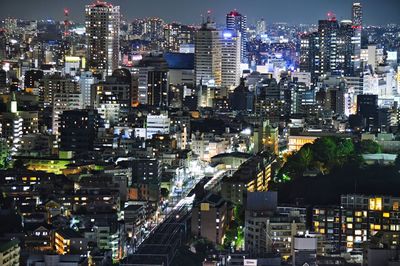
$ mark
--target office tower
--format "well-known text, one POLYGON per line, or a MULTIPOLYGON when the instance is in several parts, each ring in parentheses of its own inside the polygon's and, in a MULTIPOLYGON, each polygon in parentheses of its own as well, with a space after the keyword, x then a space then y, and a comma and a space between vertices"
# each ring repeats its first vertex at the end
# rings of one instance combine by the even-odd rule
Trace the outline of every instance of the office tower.
POLYGON ((96 110, 83 109, 85 110, 71 110, 65 111, 61 114, 60 119, 60 150, 69 151, 73 151, 77 153, 82 153, 92 151, 94 142, 97 135, 97 131, 101 124, 101 120, 99 115, 96 110))
POLYGON ((320 62, 319 69, 319 74, 321 75, 325 74, 329 72, 335 72, 337 69, 337 37, 338 33, 339 25, 335 17, 333 16, 326 20, 320 20, 318 25, 319 43, 319 58, 320 62))
POLYGON ((97 78, 89 71, 81 73, 81 74, 79 78, 79 86, 81 91, 82 97, 82 104, 83 108, 93 107, 94 105, 94 97, 92 89, 92 85, 96 83, 97 83, 97 78))
MULTIPOLYGON (((354 63, 355 57, 355 48, 353 43, 354 35, 354 30, 352 26, 352 21, 344 20, 340 22, 337 38, 337 48, 336 52, 337 54, 336 61, 337 69, 337 73, 346 76, 353 76, 355 68, 354 63)), ((359 56, 358 59, 359 61, 359 56)))
POLYGON ((317 31, 312 33, 304 34, 300 37, 301 42, 300 47, 300 71, 305 72, 309 72, 311 75, 311 81, 314 83, 319 74, 319 67, 320 63, 319 56, 319 36, 317 31))
POLYGON ((225 87, 232 88, 238 86, 240 81, 240 60, 241 38, 241 34, 237 31, 227 30, 223 32, 221 42, 221 70, 222 86, 225 87))
POLYGON ((260 35, 265 34, 266 30, 266 23, 264 19, 262 17, 261 19, 257 21, 256 26, 256 34, 260 36, 260 35))
POLYGON ((362 11, 362 7, 361 3, 355 2, 357 3, 353 3, 352 10, 352 22, 354 27, 362 29, 363 17, 362 19, 363 14, 362 11))
POLYGON ((181 47, 181 45, 194 44, 194 42, 195 28, 190 26, 185 25, 176 23, 173 23, 166 25, 164 29, 164 37, 166 41, 166 48, 165 46, 166 51, 173 52, 179 52, 181 47))
POLYGON ((159 107, 168 107, 168 94, 169 90, 168 77, 169 72, 168 69, 168 65, 164 58, 160 55, 161 56, 150 56, 146 57, 140 62, 139 67, 139 100, 142 104, 146 104, 159 107))
POLYGON ((221 36, 221 32, 217 30, 214 24, 209 17, 206 23, 203 24, 200 30, 197 31, 195 35, 195 68, 196 86, 209 83, 217 86, 221 86, 221 36))
POLYGON ((376 95, 369 95, 365 94, 367 95, 357 95, 357 114, 361 116, 365 121, 365 128, 367 132, 374 130, 378 125, 378 96, 376 95))
POLYGON ((151 41, 156 40, 161 40, 163 37, 164 22, 162 19, 155 17, 150 17, 152 18, 147 18, 142 21, 144 21, 143 26, 143 38, 151 41))
POLYGON ((354 70, 356 70, 360 68, 361 46, 362 24, 363 23, 362 16, 362 7, 361 3, 353 3, 352 10, 352 26, 354 30, 353 35, 352 42, 354 46, 354 53, 353 58, 354 66, 354 70))
POLYGON ((232 11, 226 15, 226 27, 228 30, 239 31, 241 35, 241 62, 244 63, 248 63, 247 60, 247 17, 242 15, 235 10, 232 11))
POLYGON ((88 67, 95 73, 100 73, 104 76, 112 74, 112 71, 118 67, 119 55, 119 39, 120 15, 119 6, 114 6, 108 3, 100 1, 94 3, 86 6, 86 24, 87 46, 87 51, 88 67))

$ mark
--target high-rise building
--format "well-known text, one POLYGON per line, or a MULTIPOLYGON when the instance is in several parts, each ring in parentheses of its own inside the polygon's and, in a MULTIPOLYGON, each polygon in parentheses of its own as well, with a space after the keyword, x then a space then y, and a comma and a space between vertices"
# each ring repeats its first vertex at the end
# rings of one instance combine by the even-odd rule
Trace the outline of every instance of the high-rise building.
POLYGON ((195 35, 195 68, 196 86, 203 84, 211 83, 217 86, 221 86, 221 41, 221 32, 216 29, 215 23, 212 22, 210 18, 208 18, 206 23, 203 24, 200 30, 197 31, 195 35))
POLYGON ((353 25, 352 21, 344 20, 338 23, 334 14, 328 12, 328 19, 319 21, 317 32, 308 33, 301 36, 300 57, 300 70, 311 73, 313 84, 319 76, 329 73, 335 75, 352 76, 356 73, 360 66, 361 44, 361 33, 357 33, 357 29, 353 25))
POLYGON ((79 78, 79 86, 81 91, 82 97, 82 106, 85 108, 89 107, 93 107, 94 103, 94 95, 91 94, 93 94, 92 85, 96 83, 97 82, 97 78, 89 71, 81 73, 81 74, 79 78))
POLYGON ((262 17, 261 19, 257 21, 256 26, 256 34, 260 36, 260 35, 265 34, 266 30, 266 23, 264 19, 262 17))
POLYGON ((362 25, 363 21, 362 16, 362 7, 361 3, 353 3, 352 10, 352 27, 354 30, 353 35, 352 42, 354 46, 354 53, 353 57, 354 67, 356 71, 360 66, 361 48, 361 43, 362 25))
POLYGON ((241 62, 246 63, 247 63, 247 17, 243 15, 242 15, 235 10, 232 11, 226 15, 226 27, 228 30, 232 30, 240 32, 241 36, 241 62))
POLYGON ((86 6, 86 24, 87 46, 88 65, 89 69, 96 73, 102 73, 103 76, 112 74, 112 71, 118 67, 119 55, 119 39, 120 17, 120 6, 114 6, 108 3, 100 1, 94 3, 86 6))
POLYGON ((362 11, 362 7, 361 3, 357 2, 355 3, 353 3, 352 10, 352 18, 353 26, 357 28, 362 28, 363 19, 362 18, 363 14, 362 11))
POLYGON ((166 50, 170 52, 179 52, 181 47, 181 45, 194 44, 194 42, 195 28, 190 26, 180 24, 176 23, 172 23, 167 25, 164 27, 164 36, 166 43, 166 50))
POLYGON ((168 78, 169 71, 168 70, 168 65, 165 59, 161 56, 148 56, 143 59, 140 63, 139 68, 139 100, 142 104, 146 104, 154 106, 163 107, 168 107, 168 93, 169 89, 168 78))
POLYGON ((325 74, 329 72, 335 72, 337 69, 337 37, 338 33, 339 25, 335 17, 333 16, 326 20, 320 20, 318 25, 319 43, 319 58, 320 62, 319 67, 319 75, 325 74))
POLYGON ((361 116, 365 121, 365 127, 367 131, 371 131, 375 129, 378 125, 378 96, 376 95, 369 95, 365 94, 367 95, 357 95, 357 114, 361 116))
POLYGON ((240 32, 236 31, 227 30, 223 32, 221 42, 221 76, 222 80, 221 85, 224 87, 233 88, 239 85, 240 81, 240 64, 241 42, 241 36, 240 32))

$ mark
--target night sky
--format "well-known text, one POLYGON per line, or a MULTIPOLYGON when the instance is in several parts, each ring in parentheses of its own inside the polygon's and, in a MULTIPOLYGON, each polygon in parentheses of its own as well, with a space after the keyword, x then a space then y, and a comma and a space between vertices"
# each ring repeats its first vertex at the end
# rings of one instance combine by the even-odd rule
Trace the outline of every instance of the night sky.
MULTIPOLYGON (((201 22, 201 14, 209 10, 213 11, 213 16, 218 23, 223 23, 225 14, 230 10, 235 8, 240 12, 248 16, 248 23, 252 24, 257 19, 263 17, 268 23, 275 22, 304 23, 316 23, 318 19, 325 18, 327 11, 333 11, 339 19, 350 19, 352 0, 112 0, 111 3, 120 5, 122 14, 128 22, 135 18, 150 16, 159 16, 168 22, 175 21, 191 24, 197 24, 201 22)), ((84 5, 94 0, 0 0, 0 18, 11 17, 26 19, 50 19, 63 20, 63 7, 69 7, 71 19, 83 23, 84 5)), ((360 0, 364 8, 364 19, 366 25, 381 25, 389 23, 400 23, 400 0, 360 0)))

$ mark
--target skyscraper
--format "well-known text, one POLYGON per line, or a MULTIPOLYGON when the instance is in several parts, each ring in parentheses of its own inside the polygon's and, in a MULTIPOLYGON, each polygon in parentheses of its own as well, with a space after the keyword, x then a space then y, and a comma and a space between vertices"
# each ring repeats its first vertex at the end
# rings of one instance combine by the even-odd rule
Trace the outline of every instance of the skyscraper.
POLYGON ((104 76, 112 74, 112 71, 118 67, 119 55, 119 38, 120 16, 119 6, 114 6, 108 3, 100 1, 94 3, 86 6, 85 13, 86 11, 86 24, 87 46, 88 65, 89 69, 96 73, 102 73, 104 76))
POLYGON ((146 100, 141 103, 160 107, 168 107, 168 93, 169 89, 168 78, 168 66, 166 60, 161 56, 148 56, 141 61, 139 65, 139 88, 140 94, 144 94, 146 100))
POLYGON ((352 38, 352 42, 354 47, 354 53, 352 59, 354 67, 354 70, 356 70, 360 67, 361 47, 362 22, 362 8, 361 3, 353 3, 352 10, 352 28, 354 29, 354 33, 352 38))
POLYGON ((266 24, 264 19, 262 17, 261 19, 257 21, 256 26, 256 34, 259 35, 265 34, 266 30, 266 24))
POLYGON ((229 30, 239 31, 241 35, 241 62, 246 63, 247 63, 247 51, 246 47, 247 43, 247 17, 242 15, 235 10, 232 11, 226 15, 226 28, 229 30))
POLYGON ((221 42, 221 51, 222 55, 221 60, 221 70, 222 86, 227 87, 233 88, 239 85, 240 79, 240 62, 241 40, 241 35, 239 31, 231 31, 227 30, 223 32, 221 42))
POLYGON ((362 7, 361 3, 353 3, 352 10, 352 17, 353 27, 362 29, 362 7))
POLYGON ((319 41, 319 55, 320 61, 319 70, 319 74, 325 74, 328 72, 335 72, 337 69, 337 37, 339 26, 338 22, 334 16, 328 16, 330 17, 326 20, 320 20, 318 25, 319 41))
POLYGON ((197 86, 203 84, 212 83, 217 86, 221 86, 221 36, 221 32, 217 30, 214 24, 209 17, 206 23, 203 24, 200 30, 197 31, 195 35, 195 70, 196 84, 197 86))

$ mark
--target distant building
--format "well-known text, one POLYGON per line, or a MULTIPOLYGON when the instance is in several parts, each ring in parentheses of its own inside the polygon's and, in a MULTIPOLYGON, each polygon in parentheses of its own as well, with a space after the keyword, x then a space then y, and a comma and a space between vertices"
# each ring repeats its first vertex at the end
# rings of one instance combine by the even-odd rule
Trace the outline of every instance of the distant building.
POLYGON ((89 5, 86 5, 86 33, 88 50, 87 48, 88 67, 95 73, 100 73, 104 76, 112 74, 112 71, 118 68, 119 56, 119 40, 120 18, 120 7, 105 2, 97 1, 89 5))
POLYGON ((247 17, 241 14, 235 10, 233 10, 226 15, 226 29, 240 32, 240 62, 244 63, 248 63, 247 58, 247 17))
POLYGON ((229 212, 227 202, 221 197, 215 194, 209 194, 203 199, 195 200, 192 211, 191 227, 192 233, 195 237, 200 237, 205 238, 213 243, 221 245, 228 224, 230 220, 231 215, 229 212))
POLYGON ((68 228, 68 229, 57 230, 55 233, 54 238, 54 247, 56 252, 61 255, 70 254, 84 254, 86 253, 88 248, 87 243, 88 245, 88 240, 83 237, 82 235, 77 232, 73 230, 68 228))
POLYGON ((65 111, 61 114, 60 137, 60 150, 71 151, 78 153, 86 153, 93 150, 95 138, 97 137, 97 132, 98 128, 102 125, 100 116, 97 111, 91 110, 85 109, 87 110, 75 110, 65 111))
POLYGON ((19 241, 14 239, 15 240, 4 241, 0 241, 0 265, 7 266, 18 266, 20 262, 20 250, 19 241))
POLYGON ((245 209, 245 250, 254 255, 260 255, 270 253, 278 253, 284 258, 288 258, 292 253, 294 238, 297 234, 306 232, 306 208, 296 207, 277 207, 277 192, 250 192, 247 196, 247 201, 245 209))
POLYGON ((267 156, 259 155, 254 155, 245 162, 241 164, 237 171, 231 176, 224 177, 222 181, 221 190, 221 194, 225 199, 230 201, 236 204, 244 204, 244 194, 248 192, 264 191, 268 191, 268 184, 272 177, 272 167, 273 159, 267 156))
POLYGON ((203 85, 210 83, 215 84, 215 86, 221 86, 221 41, 221 32, 216 29, 215 23, 212 22, 210 18, 208 18, 206 23, 203 24, 200 30, 197 31, 195 35, 195 80, 196 86, 203 85))

